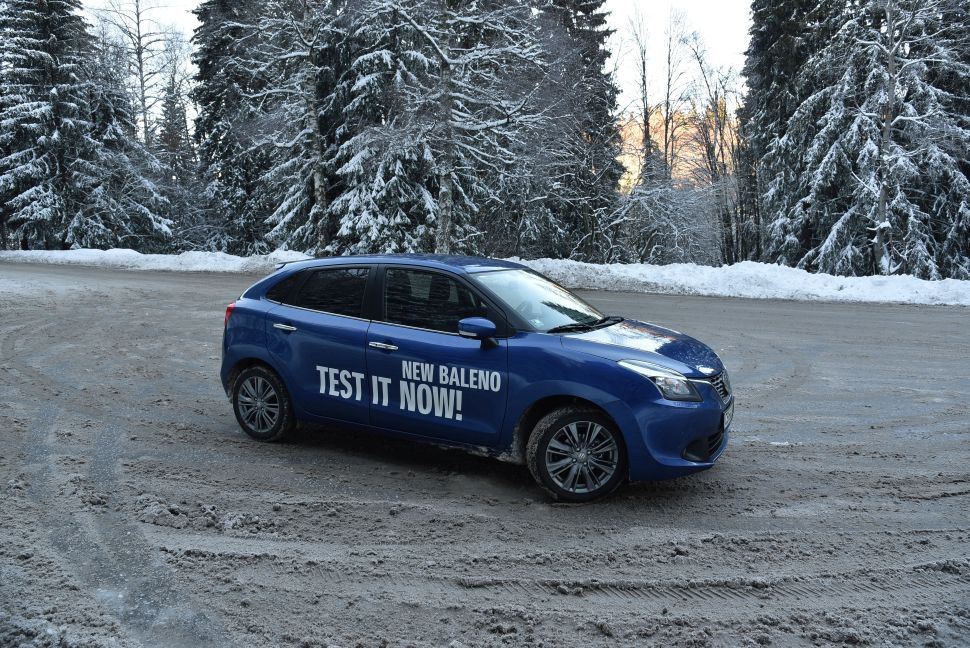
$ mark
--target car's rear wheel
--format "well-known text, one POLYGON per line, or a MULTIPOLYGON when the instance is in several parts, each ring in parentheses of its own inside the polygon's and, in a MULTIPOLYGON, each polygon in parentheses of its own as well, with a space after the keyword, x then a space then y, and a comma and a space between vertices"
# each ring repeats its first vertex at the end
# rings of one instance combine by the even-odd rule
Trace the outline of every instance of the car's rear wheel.
POLYGON ((290 398, 285 386, 275 372, 263 365, 255 365, 240 372, 234 380, 232 390, 232 404, 237 421, 242 429, 252 438, 262 441, 277 441, 286 437, 295 427, 296 423, 290 398))
POLYGON ((603 497, 614 491, 625 479, 627 472, 626 450, 621 436, 612 421, 596 410, 578 407, 566 407, 555 410, 538 421, 528 441, 526 455, 528 467, 536 481, 557 500, 571 502, 587 502, 603 497))

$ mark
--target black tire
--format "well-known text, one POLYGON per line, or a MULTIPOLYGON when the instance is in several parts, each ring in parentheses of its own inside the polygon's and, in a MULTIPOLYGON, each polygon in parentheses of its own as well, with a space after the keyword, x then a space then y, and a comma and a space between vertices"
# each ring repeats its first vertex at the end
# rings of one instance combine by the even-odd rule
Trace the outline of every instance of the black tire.
POLYGON ((289 435, 296 427, 296 421, 288 391, 279 376, 271 369, 263 365, 254 365, 243 370, 234 379, 231 390, 233 410, 238 424, 246 434, 257 440, 267 442, 280 441, 289 435), (276 416, 271 417, 274 403, 276 416))
MULTIPOLYGON (((626 449, 621 435, 612 421, 597 410, 576 406, 558 408, 544 416, 536 424, 526 446, 526 461, 532 476, 555 500, 565 502, 588 502, 607 496, 618 488, 626 479, 628 473, 626 449), (561 451, 562 443, 561 433, 570 434, 569 430, 575 430, 580 437, 596 434, 592 446, 592 450, 604 443, 608 434, 613 446, 609 453, 595 455, 581 450, 574 456, 561 451), (596 479, 596 471, 605 471, 602 466, 612 463, 604 459, 612 456, 614 468, 608 478, 603 472, 601 481, 596 479), (584 474, 575 476, 575 488, 568 488, 568 476, 584 470, 584 474), (558 477, 554 477, 555 468, 564 461, 572 462, 559 468, 558 477), (573 467, 577 462, 581 464, 579 468, 573 467)), ((577 448, 583 448, 581 438, 577 448)))

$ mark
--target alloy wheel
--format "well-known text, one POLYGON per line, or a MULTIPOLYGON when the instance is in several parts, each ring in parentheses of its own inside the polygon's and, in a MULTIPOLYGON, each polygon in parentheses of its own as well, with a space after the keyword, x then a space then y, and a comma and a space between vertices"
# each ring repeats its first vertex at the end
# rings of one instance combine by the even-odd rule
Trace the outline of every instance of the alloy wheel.
POLYGON ((258 434, 265 434, 271 431, 278 422, 280 414, 280 401, 276 390, 270 382, 261 376, 250 376, 241 384, 238 394, 238 407, 240 416, 247 425, 258 434))
POLYGON ((548 443, 545 454, 546 469, 551 479, 557 486, 570 493, 583 494, 597 490, 610 481, 617 469, 620 454, 618 446, 613 434, 601 425, 591 421, 580 421, 565 425, 554 434, 548 443))

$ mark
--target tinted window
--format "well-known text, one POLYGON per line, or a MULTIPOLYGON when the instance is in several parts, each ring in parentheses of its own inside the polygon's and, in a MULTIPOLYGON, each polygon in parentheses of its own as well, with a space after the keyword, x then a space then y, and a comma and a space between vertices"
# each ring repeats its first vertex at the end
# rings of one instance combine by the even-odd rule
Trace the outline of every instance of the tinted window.
POLYGON ((603 316, 599 311, 562 287, 531 271, 522 269, 482 272, 471 275, 473 281, 485 287, 506 306, 523 317, 535 331, 545 331, 559 326, 571 324, 588 324, 596 321, 603 316))
POLYGON ((266 294, 266 299, 281 303, 288 303, 294 289, 305 276, 305 272, 296 272, 276 283, 266 294))
POLYGON ((385 288, 385 306, 386 322, 453 333, 457 333, 459 320, 470 317, 487 315, 487 308, 475 294, 455 280, 443 274, 418 270, 390 269, 386 271, 385 288))
POLYGON ((368 271, 366 268, 334 268, 313 271, 292 301, 295 306, 341 315, 358 317, 362 316, 362 308, 368 271))

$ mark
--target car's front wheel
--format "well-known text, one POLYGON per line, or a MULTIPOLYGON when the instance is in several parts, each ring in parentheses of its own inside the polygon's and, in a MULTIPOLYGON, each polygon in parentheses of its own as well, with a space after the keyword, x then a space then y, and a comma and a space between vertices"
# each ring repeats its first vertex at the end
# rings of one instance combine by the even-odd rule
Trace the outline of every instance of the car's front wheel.
POLYGON ((277 375, 270 368, 260 365, 255 365, 240 372, 235 379, 231 390, 234 413, 241 428, 252 438, 262 441, 274 441, 281 440, 295 428, 296 423, 290 398, 285 386, 277 375))
POLYGON ((596 410, 578 407, 566 407, 555 410, 538 421, 528 441, 526 456, 529 469, 535 480, 557 500, 571 502, 586 502, 603 497, 614 491, 624 480, 627 472, 627 457, 623 441, 613 422, 596 410))

